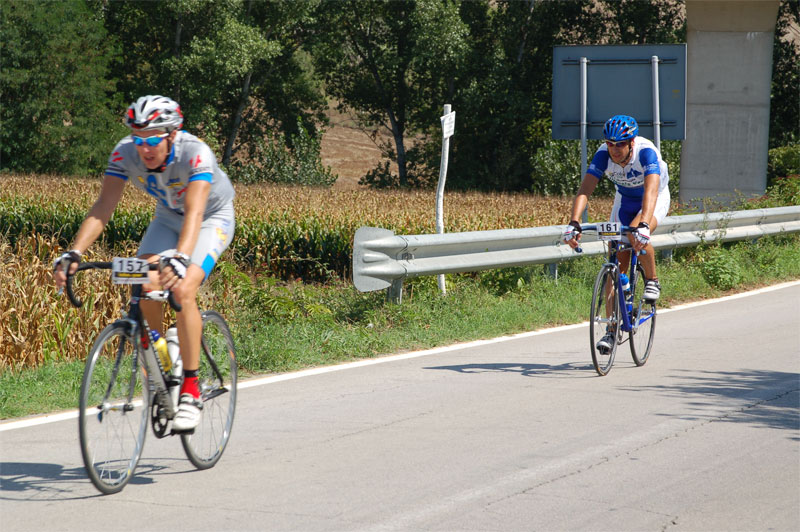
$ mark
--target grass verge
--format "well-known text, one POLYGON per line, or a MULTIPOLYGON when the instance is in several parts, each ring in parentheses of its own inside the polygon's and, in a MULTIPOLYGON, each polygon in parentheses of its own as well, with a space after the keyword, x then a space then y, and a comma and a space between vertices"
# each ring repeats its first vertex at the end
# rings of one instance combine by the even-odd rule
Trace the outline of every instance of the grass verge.
MULTIPOLYGON (((281 283, 273 278, 246 275, 224 261, 205 288, 205 304, 225 314, 233 329, 243 377, 288 371, 497 336, 586 320, 594 279, 603 258, 585 256, 559 265, 559 280, 552 279, 541 266, 526 267, 447 276, 448 295, 441 297, 434 277, 419 278, 406 283, 403 304, 388 303, 383 292, 361 294, 348 283, 321 286, 281 283)), ((800 235, 782 235, 753 241, 676 250, 671 261, 659 261, 659 276, 663 287, 661 307, 738 292, 784 281, 800 279, 800 235)), ((35 369, 8 370, 0 374, 0 420, 76 407, 83 367, 82 361, 67 362, 50 359, 35 369)))

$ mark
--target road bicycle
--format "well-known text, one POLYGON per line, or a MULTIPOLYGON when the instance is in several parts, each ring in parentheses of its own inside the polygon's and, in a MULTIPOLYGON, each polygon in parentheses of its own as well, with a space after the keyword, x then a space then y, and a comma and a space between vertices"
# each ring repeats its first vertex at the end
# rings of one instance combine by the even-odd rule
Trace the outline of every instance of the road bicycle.
MULTIPOLYGON (((183 375, 178 375, 164 367, 171 364, 168 354, 163 362, 156 350, 150 328, 140 309, 141 300, 168 301, 177 312, 181 310, 169 291, 142 291, 149 271, 158 269, 158 265, 134 258, 116 258, 109 262, 87 262, 79 264, 77 272, 93 269, 112 270, 113 283, 132 285, 127 312, 100 332, 89 352, 80 390, 79 433, 83 461, 89 477, 96 488, 104 494, 118 493, 131 479, 142 454, 148 422, 157 438, 179 434, 185 453, 192 464, 200 470, 213 467, 220 459, 230 438, 237 397, 237 364, 233 339, 228 326, 220 314, 209 310, 202 312, 202 344, 198 377, 203 407, 200 425, 191 432, 178 433, 172 430, 171 422, 177 411, 178 395, 183 375)), ((79 307, 83 304, 73 293, 73 275, 67 276, 66 292, 73 305, 79 307)))
POLYGON ((644 299, 644 291, 646 279, 643 268, 638 260, 639 253, 635 252, 630 244, 621 241, 623 233, 632 233, 636 228, 612 222, 582 226, 583 232, 596 232, 600 240, 608 244, 609 260, 601 267, 594 284, 590 313, 590 342, 593 364, 598 374, 604 377, 611 371, 618 345, 628 341, 632 357, 636 366, 643 366, 650 356, 654 339, 657 309, 655 303, 644 299), (628 270, 629 290, 624 289, 624 279, 621 274, 618 254, 630 250, 630 265, 628 270), (615 341, 606 349, 598 347, 598 342, 609 332, 613 333, 615 341))

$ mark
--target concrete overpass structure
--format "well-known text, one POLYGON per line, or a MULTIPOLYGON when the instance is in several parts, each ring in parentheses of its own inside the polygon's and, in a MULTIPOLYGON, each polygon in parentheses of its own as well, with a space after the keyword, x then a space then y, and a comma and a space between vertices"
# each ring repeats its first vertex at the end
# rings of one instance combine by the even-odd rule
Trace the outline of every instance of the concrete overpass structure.
POLYGON ((733 198, 733 191, 737 190, 747 195, 760 195, 766 190, 773 41, 780 0, 686 0, 687 30, 687 89, 686 138, 682 146, 680 196, 682 203, 702 198, 713 198, 724 202, 733 198))

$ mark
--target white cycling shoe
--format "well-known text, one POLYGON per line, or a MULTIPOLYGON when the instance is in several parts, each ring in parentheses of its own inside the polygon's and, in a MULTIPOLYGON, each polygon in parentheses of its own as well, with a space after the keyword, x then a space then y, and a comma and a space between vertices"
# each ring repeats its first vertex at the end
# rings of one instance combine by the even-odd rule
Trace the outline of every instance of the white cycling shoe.
POLYGON ((654 280, 646 280, 645 287, 643 297, 645 301, 650 302, 654 302, 658 300, 660 296, 661 287, 657 280, 653 279, 654 280))
POLYGON ((180 396, 178 411, 173 421, 172 429, 176 432, 186 432, 193 431, 199 425, 201 418, 203 406, 201 400, 194 398, 190 393, 185 393, 180 396))

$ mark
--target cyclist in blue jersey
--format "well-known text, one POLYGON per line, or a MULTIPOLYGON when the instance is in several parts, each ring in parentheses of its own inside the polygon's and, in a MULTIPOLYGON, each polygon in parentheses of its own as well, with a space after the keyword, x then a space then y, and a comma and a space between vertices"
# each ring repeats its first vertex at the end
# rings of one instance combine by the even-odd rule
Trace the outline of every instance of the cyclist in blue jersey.
MULTIPOLYGON (((183 114, 177 102, 162 96, 143 96, 128 107, 124 120, 132 133, 120 141, 111 152, 100 195, 80 227, 70 251, 61 255, 54 264, 55 283, 60 289, 66 282, 66 271, 75 272, 82 254, 101 234, 112 215, 128 182, 157 199, 155 214, 142 239, 136 255, 151 262, 161 261, 161 270, 144 289, 170 289, 183 310, 177 313, 177 328, 184 373, 178 412, 173 422, 173 431, 191 431, 199 424, 202 406, 197 376, 199 362, 202 321, 196 299, 198 290, 232 240, 235 224, 233 204, 234 189, 210 148, 198 138, 182 130, 183 114)), ((148 324, 162 335, 163 305, 155 301, 141 301, 141 307, 148 324)))
MULTIPOLYGON (((574 249, 578 247, 582 229, 578 220, 588 204, 588 199, 601 179, 608 178, 616 185, 616 192, 610 220, 637 228, 631 235, 632 245, 636 251, 647 251, 639 258, 646 275, 644 299, 655 302, 659 297, 661 289, 656 272, 655 256, 650 240, 650 236, 667 214, 670 204, 668 168, 656 146, 648 139, 638 136, 639 128, 635 118, 624 115, 617 115, 610 118, 604 125, 604 142, 595 153, 574 199, 569 223, 562 239, 574 249)), ((629 251, 619 255, 621 271, 626 272, 630 262, 629 251)))

